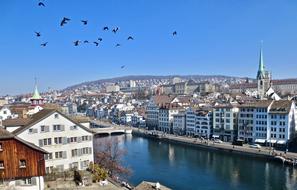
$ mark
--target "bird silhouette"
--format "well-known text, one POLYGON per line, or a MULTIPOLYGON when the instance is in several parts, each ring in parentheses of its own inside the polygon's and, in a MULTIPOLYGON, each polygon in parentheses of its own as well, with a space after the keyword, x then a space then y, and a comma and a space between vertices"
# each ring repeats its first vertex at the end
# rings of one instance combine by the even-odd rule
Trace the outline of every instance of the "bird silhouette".
POLYGON ((38 5, 38 6, 42 6, 45 7, 45 4, 43 2, 39 2, 38 5))
POLYGON ((73 42, 74 44, 74 46, 78 46, 80 42, 81 41, 77 40, 73 42))
POLYGON ((84 40, 84 43, 89 43, 89 41, 88 40, 84 40))
POLYGON ((112 32, 115 33, 120 29, 117 27, 113 29, 112 32))
POLYGON ((68 21, 72 20, 71 19, 64 17, 61 22, 60 25, 61 26, 62 26, 68 23, 68 21))
POLYGON ((123 65, 122 64, 121 69, 125 68, 125 65, 123 65))
POLYGON ((104 32, 105 31, 109 30, 109 27, 105 26, 106 27, 103 27, 104 32))
POLYGON ((36 36, 39 37, 41 36, 41 33, 39 32, 35 32, 36 36))
POLYGON ((173 36, 177 35, 177 32, 175 30, 172 34, 173 36))
POLYGON ((98 38, 98 41, 102 42, 100 41, 104 40, 102 38, 98 38))
POLYGON ((133 40, 135 39, 131 36, 130 36, 126 39, 129 40, 133 40))
POLYGON ((99 43, 97 42, 92 42, 97 46, 99 46, 99 43))
POLYGON ((116 43, 116 47, 120 47, 122 45, 118 43, 117 45, 116 43))
POLYGON ((43 47, 47 46, 48 42, 44 42, 46 43, 42 43, 41 46, 43 47))
POLYGON ((82 20, 80 21, 84 24, 82 25, 87 25, 88 23, 88 21, 86 20, 82 20))

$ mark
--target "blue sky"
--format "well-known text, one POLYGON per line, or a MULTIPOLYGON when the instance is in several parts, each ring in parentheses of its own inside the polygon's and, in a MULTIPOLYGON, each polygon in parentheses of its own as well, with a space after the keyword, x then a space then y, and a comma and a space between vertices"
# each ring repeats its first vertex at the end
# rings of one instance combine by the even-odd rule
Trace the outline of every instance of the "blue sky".
POLYGON ((59 89, 81 82, 126 75, 141 75, 145 74, 156 75, 183 74, 216 74, 255 77, 257 69, 260 41, 264 40, 264 59, 267 69, 272 71, 273 78, 296 78, 297 66, 297 0, 269 0, 265 1, 257 0, 242 1, 232 0, 132 0, 44 0, 46 7, 37 7, 39 1, 23 0, 0 0, 0 63, 1 73, 0 94, 13 94, 33 91, 34 77, 38 77, 39 87, 44 92, 48 87, 59 89), (72 42, 76 40, 84 40, 95 41, 98 37, 102 37, 103 41, 99 48, 91 44, 74 47, 72 42), (120 27, 118 34, 102 31, 102 26, 120 27), (71 18, 70 22, 62 28, 58 25, 64 16, 71 18), (86 26, 81 25, 80 19, 87 19, 90 23, 86 26), (42 35, 39 39, 35 37, 34 31, 40 31, 42 35), (136 40, 130 42, 125 39, 131 34, 136 40), (48 42, 48 46, 44 48, 40 47, 41 42, 48 42), (117 42, 123 45, 118 48, 114 47, 117 42), (171 33, 176 30, 177 36, 173 37, 171 33), (126 65, 125 69, 120 69, 121 65, 126 65))

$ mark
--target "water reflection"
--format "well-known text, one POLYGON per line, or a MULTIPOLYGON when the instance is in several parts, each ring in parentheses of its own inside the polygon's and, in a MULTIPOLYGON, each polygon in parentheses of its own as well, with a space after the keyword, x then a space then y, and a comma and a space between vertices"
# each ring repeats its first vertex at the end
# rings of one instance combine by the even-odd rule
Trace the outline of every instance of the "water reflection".
POLYGON ((204 189, 253 189, 272 189, 278 190, 282 189, 286 190, 297 189, 296 170, 274 163, 269 163, 265 160, 258 159, 237 155, 198 149, 181 145, 167 143, 136 137, 120 136, 124 147, 128 150, 128 154, 125 156, 124 163, 132 167, 133 171, 133 175, 130 179, 132 183, 137 184, 143 180, 158 181, 165 184, 174 189, 185 189, 189 190, 204 189))

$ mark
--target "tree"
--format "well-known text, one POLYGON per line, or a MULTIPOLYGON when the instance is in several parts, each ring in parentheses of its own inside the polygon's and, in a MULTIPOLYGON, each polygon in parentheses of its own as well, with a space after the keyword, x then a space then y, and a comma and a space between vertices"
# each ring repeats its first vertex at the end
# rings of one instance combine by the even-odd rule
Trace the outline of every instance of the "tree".
POLYGON ((105 180, 108 176, 108 175, 107 171, 98 165, 99 164, 94 163, 90 163, 89 166, 88 170, 92 172, 93 176, 92 174, 93 182, 97 182, 103 180, 105 180))
POLYGON ((96 163, 100 166, 107 171, 110 177, 120 176, 125 174, 126 175, 130 174, 131 171, 127 168, 122 165, 122 158, 126 153, 126 151, 119 146, 119 140, 116 138, 107 138, 98 143, 99 151, 96 156, 96 163))

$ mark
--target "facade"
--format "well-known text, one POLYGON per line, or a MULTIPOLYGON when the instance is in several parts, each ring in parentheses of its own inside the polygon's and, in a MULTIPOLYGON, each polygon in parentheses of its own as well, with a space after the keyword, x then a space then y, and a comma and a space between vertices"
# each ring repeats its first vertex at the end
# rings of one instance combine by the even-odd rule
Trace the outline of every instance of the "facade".
POLYGON ((45 156, 46 173, 50 173, 55 167, 59 171, 61 171, 76 167, 77 169, 82 170, 88 167, 89 162, 93 162, 94 158, 93 151, 93 135, 91 131, 87 128, 75 122, 74 121, 58 111, 54 110, 45 109, 35 114, 30 118, 31 120, 23 127, 18 128, 13 132, 16 136, 42 148, 50 153, 45 156))
POLYGON ((154 101, 150 101, 147 106, 146 109, 146 125, 148 128, 149 129, 156 129, 158 126, 159 119, 158 118, 159 112, 159 108, 155 103, 154 101))
POLYGON ((35 190, 44 189, 44 182, 43 177, 45 174, 45 162, 44 157, 47 153, 46 151, 15 136, 4 129, 0 127, 0 180, 0 189, 10 189, 31 190, 35 190))
POLYGON ((180 113, 173 115, 173 133, 179 135, 184 135, 186 130, 186 116, 185 112, 180 112, 180 113))
POLYGON ((158 130, 168 133, 172 133, 173 131, 173 115, 177 114, 179 112, 178 108, 176 104, 167 104, 162 106, 161 106, 159 110, 158 119, 158 130))
POLYGON ((196 109, 190 107, 186 109, 186 129, 185 131, 186 135, 193 136, 195 135, 196 129, 196 109))
POLYGON ((119 92, 120 90, 120 86, 118 85, 108 85, 110 86, 106 86, 106 92, 108 93, 115 92, 119 92))
POLYGON ((212 111, 208 110, 197 110, 196 112, 196 116, 195 120, 196 122, 196 126, 195 135, 196 135, 209 139, 211 137, 213 129, 212 120, 212 111))
POLYGON ((236 107, 231 105, 226 105, 224 106, 218 106, 214 107, 213 112, 213 137, 215 138, 219 138, 224 141, 228 142, 229 141, 233 141, 236 137, 237 139, 237 124, 239 108, 236 107))
POLYGON ((3 120, 5 120, 9 118, 13 118, 14 116, 11 112, 11 111, 8 106, 0 106, 0 121, 3 120))

